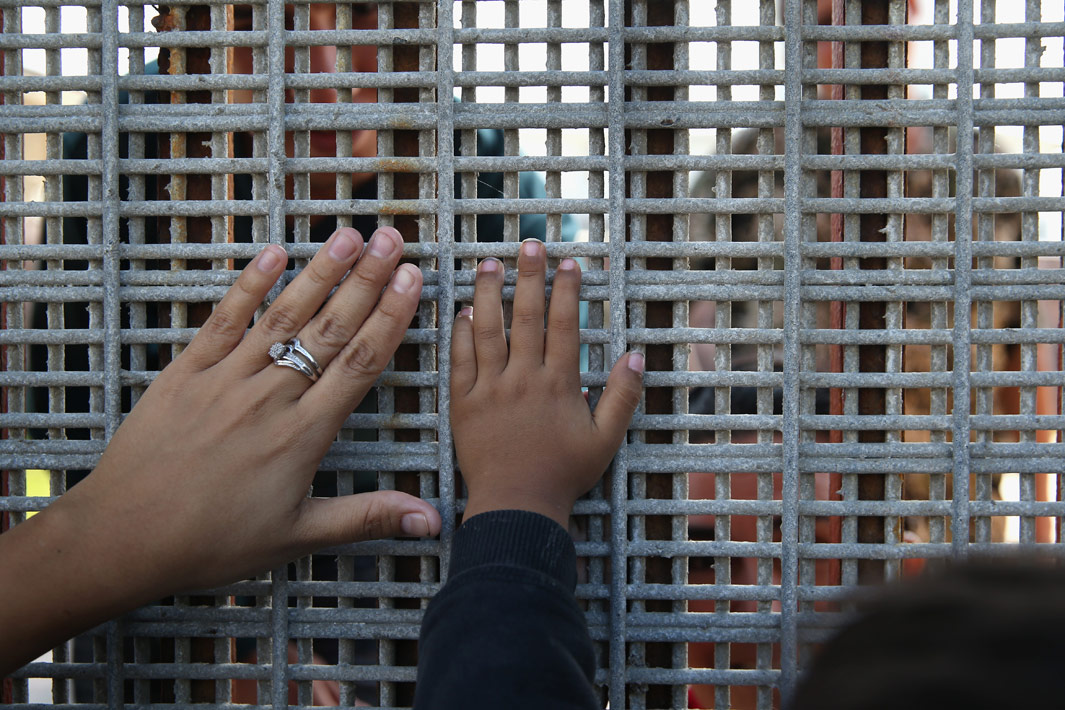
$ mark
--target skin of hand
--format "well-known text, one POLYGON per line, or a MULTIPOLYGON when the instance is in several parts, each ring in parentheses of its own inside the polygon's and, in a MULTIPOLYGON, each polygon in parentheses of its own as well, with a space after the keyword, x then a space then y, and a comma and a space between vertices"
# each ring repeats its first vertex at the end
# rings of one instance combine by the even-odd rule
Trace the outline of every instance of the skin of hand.
POLYGON ((643 355, 629 352, 615 363, 594 414, 581 390, 579 371, 579 311, 580 267, 574 259, 564 259, 556 270, 546 328, 544 324, 545 302, 546 250, 542 243, 531 238, 520 246, 509 348, 505 332, 501 296, 504 279, 503 263, 491 258, 481 262, 477 271, 473 309, 462 309, 455 321, 451 354, 451 417, 458 462, 469 493, 463 519, 491 510, 518 509, 544 514, 566 527, 574 502, 600 479, 623 440, 642 393, 643 355))
POLYGON ((379 229, 366 246, 353 228, 338 229, 249 331, 247 325, 285 268, 286 254, 279 246, 268 246, 246 267, 185 350, 155 379, 115 434, 92 474, 39 514, 0 536, 0 639, 0 676, 78 632, 166 594, 218 585, 259 573, 324 546, 397 535, 437 535, 441 518, 431 504, 401 492, 381 491, 324 500, 307 497, 312 478, 341 425, 374 383, 400 343, 418 305, 422 279, 414 265, 397 266, 402 254, 402 236, 390 227, 379 229), (298 337, 324 370, 317 382, 290 368, 275 366, 268 354, 271 344, 298 337))

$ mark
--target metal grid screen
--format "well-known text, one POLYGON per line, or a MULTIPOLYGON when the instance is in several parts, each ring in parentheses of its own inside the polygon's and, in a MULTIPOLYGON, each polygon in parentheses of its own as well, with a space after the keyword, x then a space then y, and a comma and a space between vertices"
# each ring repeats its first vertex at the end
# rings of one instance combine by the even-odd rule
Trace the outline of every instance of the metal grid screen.
POLYGON ((944 558, 1035 548, 1060 556, 1065 421, 1061 409, 1065 245, 1062 240, 1063 19, 1061 2, 972 0, 876 1, 503 0, 327 4, 183 0, 157 7, 124 0, 0 0, 2 401, 3 524, 15 526, 85 475, 154 375, 181 349, 246 261, 268 242, 285 244, 298 269, 336 225, 397 225, 427 283, 417 320, 374 394, 350 416, 314 483, 319 496, 398 487, 434 501, 446 521, 440 540, 372 542, 328 550, 256 580, 158 602, 63 645, 15 674, 3 690, 5 704, 49 703, 103 707, 205 704, 410 706, 421 612, 447 575, 447 550, 464 500, 448 420, 449 333, 457 307, 471 300, 475 263, 495 255, 512 267, 522 237, 545 238, 552 264, 569 255, 584 262, 586 384, 595 395, 614 359, 633 346, 647 355, 646 395, 610 476, 577 505, 573 528, 581 563, 578 591, 600 657, 597 681, 612 707, 775 707, 847 605, 839 600, 854 586, 904 576, 944 558))

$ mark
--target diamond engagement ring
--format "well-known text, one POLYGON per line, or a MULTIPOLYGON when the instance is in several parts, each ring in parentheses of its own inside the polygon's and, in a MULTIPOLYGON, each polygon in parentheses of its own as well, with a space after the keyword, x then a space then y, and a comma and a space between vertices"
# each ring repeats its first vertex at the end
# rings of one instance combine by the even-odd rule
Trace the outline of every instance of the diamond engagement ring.
POLYGON ((314 357, 307 349, 302 346, 298 338, 294 338, 287 343, 276 342, 269 348, 269 355, 273 360, 275 365, 291 368, 306 376, 313 382, 317 380, 323 371, 314 357))

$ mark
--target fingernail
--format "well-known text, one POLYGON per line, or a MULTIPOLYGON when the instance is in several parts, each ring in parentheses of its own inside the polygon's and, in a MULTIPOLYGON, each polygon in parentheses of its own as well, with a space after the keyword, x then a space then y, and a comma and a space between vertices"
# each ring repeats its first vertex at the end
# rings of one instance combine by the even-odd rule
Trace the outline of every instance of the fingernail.
POLYGON ((576 269, 577 265, 576 261, 570 258, 566 258, 559 264, 558 269, 565 271, 571 271, 576 269))
POLYGON ((501 264, 497 259, 491 257, 483 260, 479 265, 478 270, 483 273, 489 273, 499 271, 501 264))
POLYGON ((521 248, 523 254, 528 257, 534 257, 539 255, 541 247, 541 242, 536 239, 526 239, 521 248))
POLYGON ((410 536, 423 537, 429 535, 429 524, 424 514, 418 513, 410 513, 402 517, 401 522, 401 528, 404 534, 410 536))
POLYGON ((473 311, 473 306, 466 306, 461 309, 457 315, 457 317, 472 317, 473 311))
POLYGON ((281 257, 278 252, 278 248, 274 246, 267 246, 259 255, 256 264, 260 271, 268 273, 273 271, 281 261, 281 257))
POLYGON ((393 278, 393 288, 400 293, 405 293, 410 290, 416 280, 409 268, 404 268, 400 267, 396 272, 393 278))
POLYGON ((636 373, 643 374, 645 369, 645 361, 643 353, 634 352, 629 354, 629 358, 627 364, 628 368, 636 373))
POLYGON ((349 232, 343 231, 338 231, 335 235, 329 248, 328 253, 334 260, 343 262, 349 259, 355 252, 358 247, 357 243, 352 237, 349 232))
POLYGON ((389 256, 395 248, 395 243, 393 239, 385 233, 378 232, 373 235, 370 244, 370 251, 375 257, 382 258, 389 256))

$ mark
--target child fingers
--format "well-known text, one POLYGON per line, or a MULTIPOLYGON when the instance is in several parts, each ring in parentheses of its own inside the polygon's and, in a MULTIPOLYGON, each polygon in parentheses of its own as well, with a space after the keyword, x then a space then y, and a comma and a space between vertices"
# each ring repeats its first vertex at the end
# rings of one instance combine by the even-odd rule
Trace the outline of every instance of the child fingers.
POLYGON ((620 358, 611 371, 604 391, 593 414, 593 419, 597 429, 614 450, 622 443, 629 424, 642 396, 643 386, 644 356, 640 353, 630 352, 620 358))
POLYGON ((451 375, 450 382, 452 398, 465 395, 473 388, 477 377, 477 363, 473 332, 473 308, 467 306, 461 310, 455 319, 452 333, 451 352, 451 375))
POLYGON ((475 284, 473 319, 474 341, 478 373, 499 373, 505 368, 508 357, 508 350, 504 328, 501 296, 504 278, 503 265, 498 259, 489 258, 482 261, 478 267, 475 284))
POLYGON ((344 419, 359 403, 392 358, 413 318, 419 303, 422 280, 421 272, 411 264, 403 264, 397 268, 376 307, 349 342, 326 367, 319 381, 302 395, 299 406, 306 413, 297 417, 295 421, 313 421, 335 417, 333 432, 340 427, 344 419))
POLYGON ((544 352, 545 273, 546 265, 546 253, 542 243, 535 239, 527 239, 522 244, 518 259, 518 277, 515 292, 510 335, 510 362, 523 369, 542 365, 544 352))
POLYGON ((257 309, 284 269, 287 258, 285 251, 279 246, 271 245, 263 249, 241 273, 180 357, 180 361, 196 369, 205 369, 221 361, 240 343, 257 309))
POLYGON ((553 283, 547 323, 546 348, 544 359, 546 365, 550 367, 571 367, 575 375, 579 369, 580 361, 579 326, 579 297, 581 278, 581 269, 575 260, 567 258, 559 264, 553 283))
POLYGON ((311 261, 280 294, 238 348, 246 359, 252 369, 261 369, 267 363, 266 354, 274 342, 285 342, 296 336, 321 307, 332 290, 350 269, 362 251, 363 239, 356 230, 349 228, 340 228, 326 241, 311 261))

